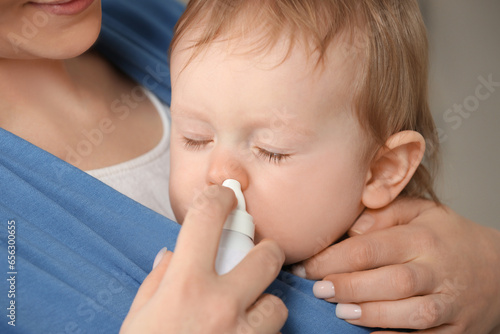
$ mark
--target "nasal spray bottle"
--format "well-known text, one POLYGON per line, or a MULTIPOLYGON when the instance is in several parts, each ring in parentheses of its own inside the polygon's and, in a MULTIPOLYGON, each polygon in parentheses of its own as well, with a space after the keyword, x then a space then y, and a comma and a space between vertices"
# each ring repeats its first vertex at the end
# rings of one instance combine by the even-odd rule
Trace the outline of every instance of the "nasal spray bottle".
POLYGON ((215 265, 215 269, 220 276, 232 270, 245 256, 254 246, 253 240, 255 228, 252 216, 246 212, 246 207, 245 200, 241 190, 241 186, 238 181, 231 179, 226 179, 222 185, 233 190, 236 196, 238 202, 237 206, 230 214, 226 220, 222 233, 215 265))

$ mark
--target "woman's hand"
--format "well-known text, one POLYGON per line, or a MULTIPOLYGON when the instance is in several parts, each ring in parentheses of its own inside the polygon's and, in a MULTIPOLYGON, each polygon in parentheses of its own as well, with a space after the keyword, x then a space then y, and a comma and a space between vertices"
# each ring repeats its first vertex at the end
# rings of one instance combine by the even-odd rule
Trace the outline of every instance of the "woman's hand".
POLYGON ((354 324, 371 327, 390 328, 408 328, 425 330, 417 333, 461 333, 480 334, 492 332, 500 323, 500 232, 476 224, 458 215, 449 209, 424 200, 402 199, 381 210, 367 210, 358 220, 349 233, 354 236, 332 246, 304 263, 304 267, 297 270, 312 279, 325 279, 315 284, 315 294, 331 302, 339 303, 336 314, 354 324))
POLYGON ((218 333, 278 333, 287 318, 287 309, 278 297, 271 295, 261 295, 278 274, 284 261, 284 253, 274 241, 266 240, 261 242, 246 256, 242 262, 226 275, 219 276, 215 271, 214 266, 220 234, 226 217, 236 203, 235 196, 231 190, 218 186, 211 186, 202 193, 186 216, 176 245, 175 254, 167 252, 159 263, 142 284, 121 329, 120 334, 137 333, 218 333))

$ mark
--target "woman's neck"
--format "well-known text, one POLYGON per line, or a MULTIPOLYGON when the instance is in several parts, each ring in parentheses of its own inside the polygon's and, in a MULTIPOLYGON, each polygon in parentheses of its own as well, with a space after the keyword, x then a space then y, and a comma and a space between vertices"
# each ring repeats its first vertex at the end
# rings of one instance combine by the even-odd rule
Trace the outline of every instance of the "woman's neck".
POLYGON ((145 96, 130 106, 123 101, 138 85, 117 70, 97 54, 91 52, 70 60, 12 60, 0 59, 0 126, 20 137, 84 170, 101 168, 132 159, 152 149, 160 140, 163 130, 157 111, 152 104, 145 96), (92 146, 92 151, 78 162, 70 161, 68 154, 88 141, 87 135, 101 128, 104 123, 108 126, 106 134, 98 144, 92 146), (125 118, 123 112, 117 114, 115 104, 127 111, 125 118))
POLYGON ((9 119, 16 118, 33 113, 38 113, 42 112, 47 113, 47 117, 57 116, 59 112, 68 111, 67 104, 78 105, 81 100, 81 92, 77 74, 71 68, 66 61, 58 60, 19 60, 1 59, 0 62, 0 126, 8 126, 9 119))
POLYGON ((109 86, 105 80, 109 80, 111 68, 104 60, 96 60, 96 56, 86 54, 70 60, 16 60, 0 59, 0 127, 9 131, 58 156, 62 156, 63 148, 59 143, 68 143, 85 128, 93 128, 102 118, 107 116, 109 103, 108 92, 103 87, 109 86))

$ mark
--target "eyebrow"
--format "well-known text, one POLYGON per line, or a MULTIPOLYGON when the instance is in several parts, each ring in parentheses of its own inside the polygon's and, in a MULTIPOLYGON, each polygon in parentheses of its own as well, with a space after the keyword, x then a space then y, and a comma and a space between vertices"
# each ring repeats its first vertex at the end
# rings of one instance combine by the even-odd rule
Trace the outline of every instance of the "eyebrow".
POLYGON ((201 109, 199 108, 195 108, 187 106, 180 104, 182 105, 174 104, 176 105, 171 105, 170 108, 171 114, 175 114, 186 117, 195 119, 206 120, 204 113, 199 111, 201 109))
MULTIPOLYGON (((298 122, 287 123, 287 119, 292 119, 297 116, 287 116, 287 112, 280 112, 278 108, 271 108, 277 112, 270 111, 272 115, 270 119, 254 119, 250 121, 250 125, 260 128, 281 131, 283 128, 286 131, 308 136, 314 135, 315 132, 302 125, 298 122), (273 124, 284 124, 284 128, 273 127, 273 124)), ((208 111, 202 113, 203 108, 198 108, 187 105, 180 104, 176 104, 169 107, 172 113, 182 117, 199 120, 206 122, 208 122, 206 115, 208 111)))

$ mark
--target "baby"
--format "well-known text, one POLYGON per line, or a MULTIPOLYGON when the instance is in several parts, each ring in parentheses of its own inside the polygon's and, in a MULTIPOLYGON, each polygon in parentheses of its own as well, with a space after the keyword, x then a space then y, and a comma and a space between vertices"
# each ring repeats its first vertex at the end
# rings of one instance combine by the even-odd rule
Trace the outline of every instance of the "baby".
POLYGON ((285 252, 287 265, 307 259, 342 237, 365 208, 382 208, 399 196, 430 197, 437 200, 432 188, 432 173, 421 163, 428 141, 427 164, 436 162, 437 142, 434 125, 427 103, 427 45, 425 28, 416 1, 376 0, 191 0, 179 22, 171 48, 172 111, 170 195, 177 222, 182 222, 195 197, 206 185, 219 184, 231 177, 241 183, 248 210, 256 223, 256 243, 263 238, 275 239, 285 252))

